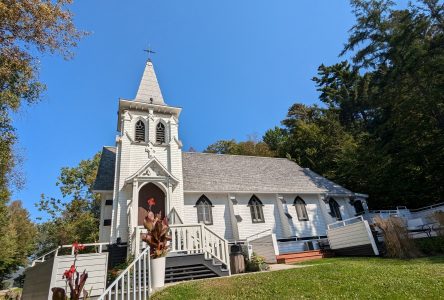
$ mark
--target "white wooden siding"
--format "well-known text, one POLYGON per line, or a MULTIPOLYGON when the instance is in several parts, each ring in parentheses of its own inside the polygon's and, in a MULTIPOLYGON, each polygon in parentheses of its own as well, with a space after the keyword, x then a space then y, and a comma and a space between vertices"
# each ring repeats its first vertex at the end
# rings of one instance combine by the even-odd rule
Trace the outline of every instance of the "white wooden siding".
MULTIPOLYGON (((23 300, 43 300, 52 299, 52 293, 51 289, 55 287, 66 289, 66 282, 63 278, 64 271, 70 268, 74 260, 74 256, 70 255, 60 256, 49 259, 42 263, 38 263, 33 267, 29 268, 25 271, 26 277, 23 293, 23 300)), ((82 273, 85 269, 88 274, 88 278, 85 287, 88 292, 91 292, 89 296, 98 296, 102 294, 106 286, 106 279, 107 269, 108 253, 93 253, 91 254, 79 254, 77 257, 76 266, 79 273, 82 273)))
MULTIPOLYGON (((98 296, 102 294, 106 287, 107 262, 108 258, 108 253, 94 253, 92 254, 78 254, 77 259, 76 266, 79 273, 82 273, 85 269, 88 274, 88 278, 86 282, 85 288, 90 294, 90 296, 98 296)), ((65 288, 66 286, 65 280, 62 278, 64 271, 70 268, 74 260, 74 256, 69 255, 65 256, 60 256, 56 257, 52 272, 51 287, 56 287, 65 288)), ((52 298, 52 292, 50 292, 51 296, 52 298)))
POLYGON ((326 234, 326 223, 320 207, 320 203, 317 195, 308 195, 298 194, 300 195, 293 194, 295 195, 287 195, 284 197, 286 204, 284 204, 284 210, 290 214, 292 218, 288 220, 290 225, 292 236, 302 237, 325 236, 326 234), (296 211, 294 204, 293 206, 294 201, 297 196, 301 197, 306 204, 306 208, 308 216, 308 221, 299 221, 296 211))
POLYGON ((276 245, 275 244, 275 240, 273 240, 273 236, 274 235, 270 234, 269 235, 258 238, 248 242, 251 247, 252 247, 252 251, 259 256, 264 257, 266 262, 269 263, 277 263, 276 256, 276 251, 279 251, 278 250, 274 248, 278 246, 276 245))
POLYGON ((239 214, 242 218, 242 222, 238 222, 239 233, 239 237, 241 240, 258 233, 270 229, 275 232, 278 238, 282 236, 280 226, 276 224, 280 221, 279 214, 276 205, 276 194, 255 194, 262 203, 263 205, 264 223, 253 223, 252 220, 250 210, 248 203, 252 196, 252 194, 239 194, 235 196, 238 203, 236 207, 239 214))
POLYGON ((327 234, 330 246, 332 250, 336 250, 346 248, 357 246, 366 245, 372 245, 375 254, 378 255, 379 254, 373 237, 369 226, 367 221, 362 221, 341 227, 340 227, 327 230, 327 234))
MULTIPOLYGON (((212 209, 213 221, 213 225, 207 225, 212 231, 228 240, 233 240, 233 233, 232 229, 231 222, 230 210, 228 204, 229 199, 227 194, 204 194, 211 202, 213 206, 212 209)), ((185 204, 183 209, 184 213, 183 216, 183 220, 184 224, 198 224, 197 211, 195 206, 198 199, 202 196, 202 194, 192 193, 186 193, 184 197, 184 202, 185 204)))

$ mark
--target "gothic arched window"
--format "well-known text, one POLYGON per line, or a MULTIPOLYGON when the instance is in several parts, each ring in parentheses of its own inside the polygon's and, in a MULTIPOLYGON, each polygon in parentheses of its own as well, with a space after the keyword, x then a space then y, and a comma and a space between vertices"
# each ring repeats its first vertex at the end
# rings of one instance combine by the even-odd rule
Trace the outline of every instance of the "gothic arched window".
POLYGON ((309 220, 306 208, 306 204, 303 199, 298 196, 295 200, 294 203, 294 204, 298 218, 299 221, 307 221, 309 220))
POLYGON ((206 225, 212 225, 213 223, 212 210, 212 204, 210 200, 204 195, 202 195, 198 200, 196 203, 198 222, 199 223, 203 223, 206 225))
POLYGON ((165 125, 161 122, 159 122, 156 127, 156 143, 160 144, 164 144, 166 141, 166 134, 165 125))
POLYGON ((253 195, 248 203, 249 208, 250 206, 250 211, 253 224, 254 223, 263 223, 265 222, 264 218, 263 209, 263 205, 261 201, 254 195, 253 195))
POLYGON ((144 142, 145 140, 145 125, 143 121, 142 120, 138 120, 135 125, 135 141, 138 142, 144 142))
POLYGON ((354 209, 355 207, 356 215, 360 215, 364 213, 364 209, 363 204, 361 200, 355 200, 353 203, 354 209))
POLYGON ((338 203, 332 198, 329 201, 329 203, 331 214, 334 217, 339 221, 342 220, 342 216, 340 211, 340 207, 338 203))

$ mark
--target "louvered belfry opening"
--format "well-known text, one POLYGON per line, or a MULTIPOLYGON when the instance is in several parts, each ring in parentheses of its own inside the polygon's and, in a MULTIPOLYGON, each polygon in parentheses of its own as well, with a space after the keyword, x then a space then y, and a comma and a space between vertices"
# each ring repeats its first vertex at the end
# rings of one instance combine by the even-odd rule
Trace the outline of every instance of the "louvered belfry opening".
POLYGON ((164 144, 166 142, 165 125, 163 123, 159 122, 156 127, 156 142, 160 144, 164 144))
POLYGON ((145 124, 142 122, 144 121, 138 120, 135 126, 135 141, 140 142, 144 142, 145 140, 145 124))

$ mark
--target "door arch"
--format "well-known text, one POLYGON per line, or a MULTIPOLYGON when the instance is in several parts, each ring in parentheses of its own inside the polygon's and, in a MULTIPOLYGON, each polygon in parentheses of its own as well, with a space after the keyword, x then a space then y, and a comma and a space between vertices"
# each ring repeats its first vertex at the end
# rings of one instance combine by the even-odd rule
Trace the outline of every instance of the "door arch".
POLYGON ((165 215, 165 194, 163 190, 156 185, 152 183, 148 183, 143 186, 139 191, 138 208, 138 226, 143 225, 144 219, 148 212, 147 212, 149 207, 148 203, 148 199, 154 198, 155 204, 151 209, 155 214, 160 212, 163 218, 165 215))

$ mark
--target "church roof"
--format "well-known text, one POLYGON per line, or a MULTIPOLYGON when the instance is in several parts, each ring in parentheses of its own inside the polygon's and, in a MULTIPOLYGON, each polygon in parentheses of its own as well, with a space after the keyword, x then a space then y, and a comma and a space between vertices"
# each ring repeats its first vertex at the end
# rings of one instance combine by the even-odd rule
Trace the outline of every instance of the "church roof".
POLYGON ((157 78, 154 68, 153 64, 149 59, 146 64, 136 96, 134 100, 137 101, 156 104, 165 105, 164 100, 162 94, 157 78))
POLYGON ((315 173, 308 169, 301 167, 293 161, 283 158, 277 158, 250 156, 228 155, 191 152, 183 152, 183 169, 184 191, 209 192, 240 192, 263 193, 322 193, 352 195, 352 192, 315 173))
POLYGON ((102 151, 97 174, 96 179, 93 186, 93 191, 104 191, 113 190, 114 183, 116 154, 116 148, 109 146, 104 146, 102 151))
MULTIPOLYGON (((330 195, 354 195, 351 191, 325 178, 306 168, 301 167, 293 161, 283 158, 231 155, 191 152, 182 152, 184 192, 239 192, 262 193, 326 193, 330 195)), ((116 147, 104 147, 102 153, 96 180, 92 189, 96 191, 113 190, 116 153, 116 147)))

